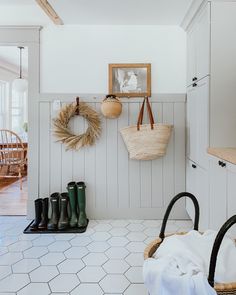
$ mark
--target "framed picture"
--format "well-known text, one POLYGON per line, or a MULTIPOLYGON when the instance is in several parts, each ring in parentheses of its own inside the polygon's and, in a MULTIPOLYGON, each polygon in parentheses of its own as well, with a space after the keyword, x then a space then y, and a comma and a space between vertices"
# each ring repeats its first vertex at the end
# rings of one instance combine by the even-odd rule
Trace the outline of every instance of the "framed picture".
POLYGON ((136 64, 109 64, 109 93, 115 95, 119 97, 136 97, 151 96, 151 64, 140 63, 136 64))

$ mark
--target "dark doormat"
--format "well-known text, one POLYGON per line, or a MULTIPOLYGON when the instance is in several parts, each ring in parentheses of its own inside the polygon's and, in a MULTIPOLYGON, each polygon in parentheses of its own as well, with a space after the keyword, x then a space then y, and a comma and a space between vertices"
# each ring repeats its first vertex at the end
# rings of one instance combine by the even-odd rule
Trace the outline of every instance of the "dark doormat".
POLYGON ((29 225, 27 226, 23 232, 25 234, 58 234, 63 233, 61 234, 70 233, 84 233, 86 231, 89 221, 89 219, 86 227, 78 228, 70 228, 63 230, 40 230, 32 231, 30 230, 30 226, 34 221, 35 220, 31 221, 29 225))

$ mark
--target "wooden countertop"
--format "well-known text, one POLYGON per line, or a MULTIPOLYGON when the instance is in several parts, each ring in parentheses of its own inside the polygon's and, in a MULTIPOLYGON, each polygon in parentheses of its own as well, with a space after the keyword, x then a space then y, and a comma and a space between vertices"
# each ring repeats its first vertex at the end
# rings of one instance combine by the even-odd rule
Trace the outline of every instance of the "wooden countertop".
POLYGON ((229 162, 236 165, 236 148, 208 148, 208 153, 221 159, 229 162))

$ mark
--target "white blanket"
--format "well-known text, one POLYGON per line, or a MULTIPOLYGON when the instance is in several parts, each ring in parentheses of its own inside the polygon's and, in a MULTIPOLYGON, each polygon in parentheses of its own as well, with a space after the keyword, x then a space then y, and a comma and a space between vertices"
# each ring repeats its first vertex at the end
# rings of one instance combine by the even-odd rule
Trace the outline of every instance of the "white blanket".
MULTIPOLYGON (((209 268, 209 262, 213 244, 217 233, 214 231, 208 231, 201 235, 196 231, 192 231, 185 235, 174 235, 165 239, 154 255, 154 258, 147 259, 144 263, 143 271, 144 281, 149 291, 150 295, 212 295, 217 293, 208 285, 207 279, 209 268)), ((234 242, 231 238, 225 237, 223 241, 218 255, 215 279, 216 282, 231 282, 236 281, 236 268, 234 267, 236 263, 236 250, 234 242)))

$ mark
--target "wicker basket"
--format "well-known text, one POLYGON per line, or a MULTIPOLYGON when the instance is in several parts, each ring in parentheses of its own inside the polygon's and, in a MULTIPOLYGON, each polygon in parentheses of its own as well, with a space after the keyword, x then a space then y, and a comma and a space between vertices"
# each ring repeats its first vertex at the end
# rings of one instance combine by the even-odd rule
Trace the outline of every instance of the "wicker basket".
MULTIPOLYGON (((226 233, 230 227, 236 223, 236 214, 227 221, 225 223, 221 228, 218 233, 214 243, 211 255, 210 262, 208 281, 211 286, 216 290, 217 294, 222 295, 236 295, 236 281, 231 283, 223 284, 224 283, 219 284, 215 284, 214 281, 215 271, 218 252, 222 241, 226 233)), ((183 192, 174 197, 167 208, 163 221, 160 233, 158 238, 151 242, 146 248, 144 252, 144 258, 145 260, 152 257, 155 252, 165 238, 165 230, 167 221, 171 210, 176 201, 184 197, 188 197, 194 202, 195 211, 194 230, 198 230, 199 218, 199 207, 198 202, 194 195, 186 192, 183 192)), ((183 232, 177 234, 181 235, 187 234, 183 232)), ((166 235, 167 236, 174 235, 172 234, 166 235)))

